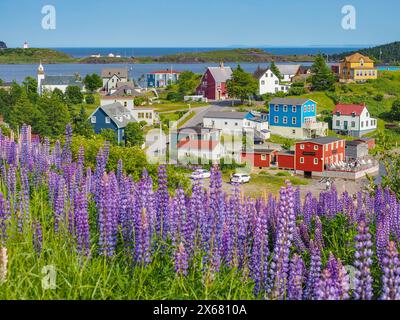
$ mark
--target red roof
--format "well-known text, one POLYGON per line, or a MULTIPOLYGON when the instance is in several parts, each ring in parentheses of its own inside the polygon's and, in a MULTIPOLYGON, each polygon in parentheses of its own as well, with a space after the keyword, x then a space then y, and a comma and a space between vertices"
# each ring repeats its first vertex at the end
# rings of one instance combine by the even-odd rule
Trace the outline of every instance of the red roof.
POLYGON ((182 140, 178 142, 177 147, 178 148, 196 149, 199 150, 207 150, 212 151, 218 145, 218 141, 195 140, 194 140, 182 140))
POLYGON ((335 114, 339 112, 342 115, 352 115, 352 113, 355 113, 356 116, 360 116, 362 112, 366 107, 365 105, 345 104, 337 104, 333 112, 333 114, 335 114))
POLYGON ((150 72, 148 73, 151 74, 172 74, 170 73, 174 74, 178 74, 182 72, 179 71, 171 70, 165 69, 167 70, 161 70, 150 72))

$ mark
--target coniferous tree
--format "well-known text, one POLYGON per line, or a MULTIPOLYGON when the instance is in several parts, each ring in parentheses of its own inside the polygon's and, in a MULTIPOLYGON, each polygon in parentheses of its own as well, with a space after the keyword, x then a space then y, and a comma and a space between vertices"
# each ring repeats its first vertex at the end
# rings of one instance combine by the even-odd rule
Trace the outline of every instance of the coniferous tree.
POLYGON ((320 91, 330 91, 334 89, 334 85, 336 80, 333 73, 326 63, 324 58, 322 54, 318 54, 316 57, 311 69, 313 74, 311 78, 311 82, 312 84, 313 90, 320 91))

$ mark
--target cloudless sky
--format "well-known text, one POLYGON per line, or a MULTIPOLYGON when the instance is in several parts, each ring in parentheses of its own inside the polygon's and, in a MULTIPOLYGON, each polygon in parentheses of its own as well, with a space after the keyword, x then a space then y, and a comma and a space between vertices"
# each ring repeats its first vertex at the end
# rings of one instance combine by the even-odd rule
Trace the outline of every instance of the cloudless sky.
POLYGON ((9 47, 21 47, 24 41, 28 41, 31 47, 220 47, 240 45, 255 46, 294 46, 335 45, 339 46, 354 45, 374 45, 400 40, 400 25, 399 21, 400 1, 395 0, 271 0, 100 0, 0 0, 0 41, 5 41, 9 47), (356 30, 345 30, 341 27, 342 7, 349 4, 356 8, 357 18, 356 30), (56 30, 43 30, 41 26, 43 16, 41 12, 43 5, 53 4, 56 9, 56 30))

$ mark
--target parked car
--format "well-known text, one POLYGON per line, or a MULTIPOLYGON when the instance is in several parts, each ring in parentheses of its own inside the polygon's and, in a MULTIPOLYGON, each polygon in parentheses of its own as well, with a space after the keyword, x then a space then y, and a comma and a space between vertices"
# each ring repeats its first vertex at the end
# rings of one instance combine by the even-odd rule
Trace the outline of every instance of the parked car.
POLYGON ((199 169, 195 171, 191 174, 191 179, 205 179, 210 178, 211 174, 210 171, 203 169, 199 169))
POLYGON ((231 176, 231 183, 246 183, 250 182, 251 177, 249 176, 251 175, 240 173, 236 173, 231 176))

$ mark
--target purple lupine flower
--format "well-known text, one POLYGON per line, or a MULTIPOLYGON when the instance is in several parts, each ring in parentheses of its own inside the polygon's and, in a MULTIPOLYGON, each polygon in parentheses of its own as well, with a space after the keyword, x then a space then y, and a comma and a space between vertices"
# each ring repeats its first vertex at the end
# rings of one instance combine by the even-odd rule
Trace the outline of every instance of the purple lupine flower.
POLYGON ((295 212, 296 216, 299 216, 301 213, 302 208, 301 207, 301 198, 300 189, 298 186, 295 191, 294 196, 295 212))
POLYGON ((175 254, 175 272, 180 276, 186 276, 188 271, 188 255, 182 242, 181 242, 179 246, 177 248, 175 254))
POLYGON ((34 248, 37 253, 40 254, 42 250, 43 240, 42 228, 41 224, 37 221, 35 222, 33 222, 33 240, 32 238, 34 248))
POLYGON ((386 250, 384 256, 382 260, 382 269, 383 273, 382 278, 382 289, 381 300, 400 300, 400 263, 398 255, 398 251, 396 247, 395 242, 390 241, 386 250))
POLYGON ((267 210, 262 210, 258 214, 256 218, 252 251, 251 261, 250 274, 252 278, 255 282, 254 293, 257 297, 261 290, 265 289, 265 284, 267 280, 268 272, 268 259, 270 254, 268 244, 268 214, 267 210))
POLYGON ((116 185, 114 182, 116 176, 112 173, 109 175, 104 175, 100 186, 101 192, 101 197, 98 206, 99 232, 99 254, 105 256, 110 257, 114 256, 116 247, 118 220, 118 201, 116 193, 119 191, 117 190, 113 190, 116 185))
POLYGON ((293 229, 293 242, 297 249, 301 251, 299 252, 306 252, 307 249, 306 246, 303 241, 300 235, 300 232, 299 227, 295 226, 293 229))
POLYGON ((321 251, 324 247, 324 244, 322 227, 322 223, 319 217, 317 215, 315 218, 315 230, 314 239, 315 243, 321 251))
POLYGON ((169 201, 170 201, 169 196, 167 182, 167 175, 165 166, 159 166, 158 171, 158 189, 155 196, 156 204, 156 230, 159 235, 165 240, 168 231, 169 201))
POLYGON ((135 233, 135 253, 134 255, 136 263, 143 265, 148 265, 151 261, 151 227, 149 224, 149 218, 145 208, 142 208, 140 212, 136 214, 135 233))
POLYGON ((340 260, 335 258, 332 253, 330 253, 326 269, 328 270, 332 280, 335 287, 335 295, 337 295, 337 299, 342 300, 350 298, 348 293, 350 286, 350 282, 349 277, 340 260))
POLYGON ((287 300, 302 300, 303 290, 303 286, 305 269, 305 265, 301 257, 296 254, 294 254, 291 261, 290 266, 289 277, 288 281, 287 300))
POLYGON ((310 244, 310 238, 308 226, 304 221, 301 221, 299 227, 299 232, 302 240, 306 247, 309 248, 310 244))
POLYGON ((307 277, 306 287, 304 293, 304 299, 308 300, 312 300, 317 299, 317 290, 319 279, 320 279, 322 262, 321 261, 321 253, 319 248, 314 243, 312 239, 310 242, 310 251, 311 257, 310 268, 308 272, 307 277))
POLYGON ((75 223, 75 234, 77 245, 77 251, 83 255, 88 256, 90 251, 90 242, 89 221, 87 203, 87 197, 85 191, 75 193, 74 207, 75 223))
POLYGON ((293 229, 295 225, 295 220, 293 192, 290 182, 287 182, 287 188, 281 188, 279 206, 279 218, 276 242, 273 255, 273 261, 271 262, 270 279, 269 289, 271 293, 272 298, 283 299, 287 288, 287 280, 289 268, 289 255, 293 237, 293 229))
POLYGON ((59 224, 61 220, 65 218, 65 185, 64 180, 63 178, 59 178, 55 196, 54 209, 54 229, 57 233, 59 229, 59 224))
POLYGON ((309 191, 306 195, 305 200, 303 206, 303 210, 304 220, 307 225, 311 225, 313 212, 312 204, 313 200, 312 193, 310 192, 309 191))
POLYGON ((372 287, 373 280, 371 275, 372 255, 372 247, 371 234, 369 233, 369 229, 365 222, 361 221, 357 229, 358 233, 354 240, 356 241, 355 248, 355 260, 354 264, 357 270, 355 273, 355 283, 354 298, 358 300, 371 300, 373 296, 373 292, 372 287))
POLYGON ((328 269, 324 269, 322 272, 321 277, 318 282, 316 293, 316 300, 340 300, 338 289, 336 284, 336 280, 328 269))
POLYGON ((379 214, 376 221, 376 252, 378 257, 378 261, 381 267, 383 267, 383 261, 386 249, 389 243, 390 233, 390 208, 388 204, 385 209, 380 208, 379 214))
POLYGON ((5 242, 7 238, 7 229, 9 221, 9 216, 6 209, 6 204, 4 200, 3 194, 0 191, 0 245, 3 246, 5 245, 5 242))
POLYGON ((72 140, 72 128, 71 124, 67 124, 66 128, 65 139, 65 144, 62 151, 61 156, 62 162, 65 164, 70 164, 72 160, 72 154, 71 150, 72 140))

